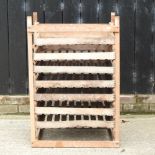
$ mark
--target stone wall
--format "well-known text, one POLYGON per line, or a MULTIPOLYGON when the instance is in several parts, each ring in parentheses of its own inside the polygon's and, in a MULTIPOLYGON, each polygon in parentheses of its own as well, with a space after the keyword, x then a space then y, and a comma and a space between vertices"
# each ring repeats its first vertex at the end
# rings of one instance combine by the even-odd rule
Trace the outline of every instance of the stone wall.
POLYGON ((0 96, 0 114, 28 114, 30 110, 29 109, 29 97, 27 96, 0 96))

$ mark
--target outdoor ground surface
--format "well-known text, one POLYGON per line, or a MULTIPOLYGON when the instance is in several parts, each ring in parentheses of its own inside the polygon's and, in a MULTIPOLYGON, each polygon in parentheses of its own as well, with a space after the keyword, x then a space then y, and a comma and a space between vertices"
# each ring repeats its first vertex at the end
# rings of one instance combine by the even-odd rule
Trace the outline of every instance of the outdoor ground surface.
POLYGON ((122 118, 123 122, 121 125, 121 146, 122 147, 113 149, 103 148, 31 148, 30 137, 30 121, 29 116, 16 116, 12 115, 14 116, 0 116, 0 155, 155 155, 155 115, 123 115, 122 118))

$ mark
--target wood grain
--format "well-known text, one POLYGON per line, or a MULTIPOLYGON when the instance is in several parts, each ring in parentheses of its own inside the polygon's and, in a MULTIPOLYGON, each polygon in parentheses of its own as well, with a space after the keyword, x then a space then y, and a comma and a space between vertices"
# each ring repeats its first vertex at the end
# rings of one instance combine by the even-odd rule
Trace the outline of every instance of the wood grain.
POLYGON ((99 73, 104 74, 102 73, 113 74, 114 72, 114 68, 112 67, 108 67, 92 66, 34 66, 34 72, 37 73, 99 73))
POLYGON ((73 108, 57 107, 35 107, 35 113, 38 114, 62 114, 77 115, 104 115, 113 116, 114 113, 114 109, 112 108, 73 108))
POLYGON ((50 88, 48 87, 57 88, 66 88, 64 87, 71 88, 82 88, 80 87, 86 88, 90 88, 88 87, 94 88, 98 88, 96 87, 103 88, 101 87, 109 88, 113 88, 114 86, 114 80, 37 80, 36 82, 35 80, 35 85, 38 89, 39 87, 46 88, 50 88))
POLYGON ((70 52, 72 53, 34 53, 34 60, 38 61, 43 60, 45 61, 50 60, 114 60, 115 58, 115 53, 113 52, 90 52, 92 53, 84 52, 74 53, 70 52))
POLYGON ((114 101, 114 95, 112 94, 35 94, 34 97, 35 100, 38 101, 43 101, 41 100, 48 101, 52 100, 57 101, 55 100, 64 101, 66 100, 71 101, 75 101, 73 100, 80 101, 114 101))

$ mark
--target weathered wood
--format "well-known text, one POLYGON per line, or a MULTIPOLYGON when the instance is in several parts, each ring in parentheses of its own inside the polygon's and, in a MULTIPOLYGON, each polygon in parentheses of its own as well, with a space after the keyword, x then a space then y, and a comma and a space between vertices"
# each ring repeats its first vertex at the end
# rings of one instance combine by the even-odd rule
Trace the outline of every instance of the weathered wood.
POLYGON ((112 108, 72 108, 56 107, 35 107, 35 113, 38 114, 62 114, 77 115, 104 115, 113 116, 114 112, 114 109, 112 108))
POLYGON ((45 0, 44 3, 44 9, 45 23, 60 23, 64 22, 62 20, 62 16, 61 1, 59 0, 45 0))
POLYGON ((78 120, 74 121, 56 121, 52 122, 48 121, 44 122, 38 121, 36 123, 36 127, 39 128, 83 128, 81 127, 86 128, 113 128, 114 126, 114 122, 112 121, 100 121, 90 120, 92 121, 88 120, 78 120))
MULTIPOLYGON (((114 140, 116 141, 120 141, 120 35, 119 33, 115 33, 115 42, 114 49, 116 52, 116 58, 114 62, 115 68, 115 72, 114 76, 115 84, 114 92, 115 96, 114 106, 115 110, 115 120, 114 135, 114 140)), ((119 26, 120 23, 119 18, 117 15, 115 18, 115 25, 119 26)))
POLYGON ((36 38, 38 39, 34 40, 34 44, 38 46, 49 45, 53 44, 54 45, 64 45, 69 44, 67 45, 78 44, 114 44, 114 39, 113 35, 110 35, 110 36, 99 38, 101 37, 95 38, 88 38, 90 37, 86 38, 87 37, 79 38, 81 37, 77 38, 78 37, 72 38, 66 38, 68 37, 61 38, 63 37, 59 38, 36 38))
POLYGON ((33 23, 34 25, 39 24, 38 21, 38 16, 37 12, 33 12, 33 19, 32 17, 33 23))
POLYGON ((53 147, 57 148, 64 147, 88 147, 86 148, 91 147, 98 148, 101 147, 99 148, 107 147, 105 148, 119 147, 119 142, 117 141, 98 141, 100 140, 96 141, 72 141, 66 140, 68 141, 62 140, 35 140, 37 141, 33 141, 32 144, 33 147, 46 147, 44 148, 49 147, 53 147))
POLYGON ((98 0, 94 0, 90 2, 89 0, 81 0, 81 9, 82 7, 81 16, 81 21, 84 23, 98 23, 98 14, 99 10, 98 5, 99 1, 98 0))
POLYGON ((87 38, 85 37, 90 38, 98 38, 102 37, 100 38, 105 38, 106 35, 109 35, 104 32, 89 32, 89 33, 86 31, 74 32, 70 31, 72 32, 65 31, 67 32, 54 32, 48 33, 50 32, 43 33, 39 33, 39 37, 42 38, 56 38, 54 37, 59 38, 57 37, 63 38, 67 37, 68 38, 77 38, 75 37, 80 38, 87 38))
POLYGON ((115 53, 113 52, 95 52, 87 53, 89 52, 85 53, 87 52, 80 53, 82 52, 78 53, 34 53, 34 60, 38 61, 42 60, 46 60, 44 61, 49 60, 97 60, 95 59, 102 60, 114 60, 115 58, 115 53))
POLYGON ((121 1, 113 0, 99 0, 99 23, 109 23, 110 21, 110 16, 111 12, 115 12, 118 11, 118 7, 119 8, 117 4, 119 4, 117 3, 121 1))
POLYGON ((111 12, 111 24, 114 25, 115 23, 115 12, 111 12))
MULTIPOLYGON (((31 98, 32 102, 31 109, 33 128, 32 133, 34 146, 38 146, 42 144, 43 147, 56 145, 56 141, 38 141, 38 137, 33 135, 39 135, 39 130, 51 128, 107 128, 111 130, 111 134, 112 139, 111 143, 106 143, 102 146, 112 147, 119 147, 119 114, 119 89, 120 85, 119 80, 119 63, 120 59, 119 50, 119 18, 112 14, 111 23, 107 24, 50 24, 39 24, 35 21, 33 26, 28 27, 28 34, 34 37, 33 38, 29 47, 33 46, 29 51, 33 52, 33 57, 31 54, 31 61, 30 66, 32 66, 30 74, 32 79, 30 81, 32 94, 31 98), (67 80, 69 75, 71 73, 74 80, 67 80), (68 92, 69 88, 74 88, 72 92, 68 92), (44 73, 53 73, 51 74, 44 75, 44 73), (33 79, 33 74, 36 77, 33 79), (49 143, 47 145, 43 142, 49 143), (71 61, 73 63, 67 63, 71 61), (92 79, 90 80, 84 80, 86 79, 92 79), (87 93, 91 91, 91 94, 87 93), (57 91, 59 89, 62 91, 57 91), (87 91, 82 91, 86 89, 87 91), (61 89, 66 88, 68 89, 61 89)), ((87 143, 88 146, 101 146, 95 141, 94 145, 87 143)), ((61 141, 65 146, 72 146, 69 144, 66 145, 65 141, 61 141)), ((86 143, 84 143, 85 147, 86 143)))
POLYGON ((44 32, 42 33, 49 32, 117 32, 119 31, 119 27, 117 27, 107 24, 40 24, 38 25, 34 25, 29 28, 28 27, 28 32, 37 32, 39 33, 44 32))
POLYGON ((67 100, 72 101, 74 100, 79 101, 114 101, 114 95, 112 94, 35 94, 34 97, 36 101, 42 101, 40 100, 48 101, 53 100, 57 101, 55 100, 63 101, 67 100))
MULTIPOLYGON (((135 72, 136 74, 135 65, 135 57, 136 59, 135 52, 135 43, 137 38, 139 40, 135 30, 135 20, 137 20, 137 18, 135 16, 135 11, 136 13, 135 7, 136 5, 135 0, 124 1, 120 0, 118 4, 122 6, 121 7, 119 11, 120 19, 121 31, 120 35, 121 43, 120 47, 122 52, 121 53, 121 64, 120 62, 122 72, 120 72, 121 76, 121 90, 123 94, 135 94, 135 87, 136 89, 135 82, 135 77, 136 79, 135 72), (124 73, 125 70, 125 75, 124 73)), ((142 12, 142 17, 143 15, 143 11, 142 12)), ((146 51, 146 55, 148 54, 146 51)), ((147 85, 143 85, 144 87, 147 85)), ((143 66, 142 69, 144 70, 143 66)), ((139 25, 138 28, 140 27, 139 25)), ((142 28, 143 30, 143 25, 142 28)), ((144 41, 143 38, 142 40, 144 41)), ((142 45, 141 43, 140 46, 142 45)), ((141 54, 141 49, 140 52, 141 54)), ((149 62, 151 61, 146 61, 149 62)), ((141 82, 144 83, 146 82, 141 82)), ((142 10, 144 9, 140 9, 142 10)), ((139 33, 138 34, 139 36, 139 33)))
POLYGON ((53 81, 49 80, 38 80, 36 81, 35 82, 35 86, 37 87, 48 88, 50 87, 55 88, 59 88, 57 87, 62 88, 66 87, 69 88, 74 88, 72 87, 80 88, 82 87, 87 88, 91 87, 96 88, 96 87, 103 88, 101 87, 109 88, 113 88, 114 86, 114 80, 51 80, 53 81))
POLYGON ((24 11, 23 9, 24 13, 25 11, 27 16, 31 16, 33 13, 33 11, 37 12, 38 20, 39 22, 44 23, 45 21, 45 13, 44 9, 45 5, 43 4, 46 3, 42 0, 26 0, 25 5, 25 9, 24 7, 22 8, 27 10, 24 11))
POLYGON ((34 72, 37 73, 99 73, 104 74, 102 73, 113 74, 114 72, 114 68, 112 67, 108 67, 92 66, 34 66, 34 72))
POLYGON ((154 83, 155 77, 154 78, 155 68, 155 63, 154 59, 155 53, 154 55, 155 49, 155 43, 154 45, 155 37, 155 33, 154 29, 155 25, 155 13, 153 8, 154 4, 155 3, 150 0, 144 1, 146 0, 140 0, 142 1, 137 1, 136 6, 136 10, 134 15, 135 19, 134 32, 136 32, 134 46, 134 60, 135 64, 134 69, 136 76, 134 78, 135 82, 134 80, 135 93, 140 94, 151 94, 153 93, 153 89, 155 89, 154 83))
MULTIPOLYGON (((25 0, 16 0, 16 2, 13 0, 9 0, 8 2, 7 0, 8 9, 6 8, 8 10, 7 14, 8 26, 7 24, 8 30, 8 36, 9 60, 8 58, 9 64, 9 71, 8 69, 9 75, 9 81, 8 79, 9 87, 9 93, 12 94, 26 94, 27 92, 27 72, 24 71, 27 71, 27 56, 26 51, 27 53, 26 40, 26 35, 25 31, 26 27, 25 17, 25 13, 24 9, 25 5, 25 0), (16 10, 21 13, 18 13, 14 10, 16 10)), ((0 32, 4 30, 0 28, 0 32)), ((1 75, 3 71, 4 70, 1 70, 1 75)), ((0 51, 3 52, 8 52, 6 51, 0 51)), ((5 38, 7 36, 4 36, 4 40, 5 38)), ((1 45, 3 42, 0 43, 1 45)), ((3 23, 4 22, 0 23, 3 24, 3 23)))
POLYGON ((85 50, 83 51, 89 50, 90 52, 93 51, 111 51, 111 45, 95 45, 91 44, 93 45, 55 45, 41 46, 38 48, 38 52, 46 51, 47 52, 52 50, 56 51, 54 50, 75 50, 73 51, 79 50, 77 51, 81 50, 85 50))
MULTIPOLYGON (((34 79, 33 72, 33 52, 32 48, 33 38, 31 33, 28 33, 27 41, 28 43, 28 56, 29 72, 29 86, 30 102, 30 109, 31 125, 31 141, 34 141, 35 140, 37 135, 36 130, 35 123, 34 108, 35 107, 34 102, 34 84, 33 86, 34 82, 33 84, 34 79)), ((30 27, 32 24, 32 18, 33 17, 29 16, 27 18, 27 27, 30 27)))
MULTIPOLYGON (((6 95, 10 94, 10 84, 9 80, 10 80, 9 74, 10 69, 9 56, 9 45, 8 38, 9 40, 8 29, 8 22, 9 24, 8 17, 8 11, 7 9, 8 5, 8 1, 0 1, 0 32, 0 52, 0 69, 1 73, 0 80, 0 94, 6 95)), ((13 86, 16 87, 16 85, 13 86)))
POLYGON ((64 7, 63 12, 63 23, 79 23, 80 21, 80 0, 63 0, 64 7))

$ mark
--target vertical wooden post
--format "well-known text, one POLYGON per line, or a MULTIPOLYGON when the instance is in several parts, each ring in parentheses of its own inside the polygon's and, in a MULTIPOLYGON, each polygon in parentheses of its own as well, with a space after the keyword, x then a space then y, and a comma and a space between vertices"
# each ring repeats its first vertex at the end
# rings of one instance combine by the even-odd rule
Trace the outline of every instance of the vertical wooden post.
MULTIPOLYGON (((30 109, 31 125, 31 139, 32 143, 36 140, 35 125, 35 119, 34 115, 35 117, 34 108, 34 92, 33 87, 34 89, 33 82, 34 84, 33 79, 34 81, 33 76, 33 49, 32 45, 33 47, 32 43, 33 39, 32 37, 33 37, 31 32, 27 32, 27 36, 28 48, 28 61, 29 67, 28 65, 29 69, 29 88, 30 104, 30 109)), ((29 16, 27 18, 27 27, 28 29, 31 25, 32 27, 32 18, 33 17, 29 16)))
MULTIPOLYGON (((115 76, 114 74, 115 78, 115 120, 116 124, 115 122, 114 135, 115 141, 119 143, 118 144, 119 146, 120 136, 120 32, 115 32, 115 45, 114 49, 116 53, 115 66, 115 76)), ((119 21, 119 17, 117 16, 115 16, 115 19, 114 24, 116 27, 120 27, 119 21)))
MULTIPOLYGON (((114 25, 115 21, 115 13, 113 12, 111 12, 111 20, 109 24, 112 25, 114 25)), ((116 61, 114 60, 113 59, 112 64, 114 67, 114 75, 113 73, 112 78, 115 82, 116 84, 115 78, 115 74, 116 66, 115 65, 116 61)), ((115 136, 115 129, 111 129, 113 141, 115 138, 114 139, 115 136)), ((116 44, 112 45, 112 49, 115 53, 116 56, 115 45, 116 44)), ((114 95, 117 95, 115 93, 116 91, 114 86, 113 91, 114 95)), ((115 105, 116 103, 114 99, 113 104, 114 109, 115 107, 115 105)), ((115 113, 113 117, 114 117, 114 121, 115 119, 115 113)), ((115 123, 116 125, 116 120, 115 123)), ((116 57, 115 58, 116 60, 116 57)))
POLYGON ((111 24, 114 25, 115 23, 115 12, 111 12, 111 24))
MULTIPOLYGON (((120 32, 114 32, 115 40, 115 44, 113 46, 113 51, 115 52, 116 56, 114 62, 113 60, 113 65, 115 69, 114 73, 113 78, 115 81, 115 86, 113 90, 115 95, 115 102, 114 100, 113 104, 115 111, 114 119, 115 121, 115 126, 112 132, 113 132, 113 136, 115 143, 116 141, 116 146, 119 146, 120 136, 120 32)), ((120 27, 119 22, 119 17, 114 15, 116 14, 113 11, 111 14, 111 25, 113 25, 117 27, 120 27)))
MULTIPOLYGON (((38 16, 37 12, 33 12, 32 19, 32 24, 35 25, 39 24, 38 20, 38 16)), ((39 33, 35 32, 34 34, 33 32, 33 36, 34 42, 37 38, 38 36, 39 38, 39 33)))
POLYGON ((33 12, 33 25, 39 24, 38 23, 38 17, 37 12, 33 12))

